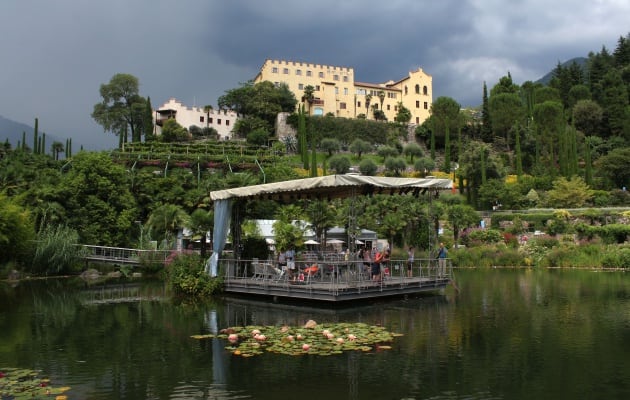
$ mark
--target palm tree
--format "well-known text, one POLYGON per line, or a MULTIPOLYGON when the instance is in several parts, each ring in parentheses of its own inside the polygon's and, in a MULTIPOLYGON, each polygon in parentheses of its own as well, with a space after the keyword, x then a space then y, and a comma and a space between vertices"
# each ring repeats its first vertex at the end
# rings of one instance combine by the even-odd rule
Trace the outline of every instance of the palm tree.
POLYGON ((209 128, 209 112, 214 109, 212 105, 207 105, 205 106, 204 107, 204 112, 206 112, 206 128, 209 128))
POLYGON ((380 109, 382 112, 383 108, 383 105, 386 94, 385 93, 383 90, 380 90, 377 95, 378 95, 380 102, 380 109))
POLYGON ((150 215, 147 224, 149 231, 157 237, 164 240, 165 243, 169 243, 172 235, 179 231, 182 228, 189 225, 190 216, 178 205, 168 204, 161 204, 154 209, 150 215))
POLYGON ((190 216, 190 220, 187 226, 193 233, 193 235, 201 235, 201 258, 205 260, 206 250, 206 234, 210 231, 210 240, 212 243, 214 220, 214 215, 213 211, 208 211, 198 207, 190 216))
POLYGON ((57 141, 54 141, 51 147, 51 152, 53 153, 55 161, 59 159, 59 153, 64 152, 64 146, 61 142, 57 141))
POLYGON ((370 94, 366 94, 365 98, 366 114, 366 120, 369 116, 369 109, 372 97, 372 95, 370 94))
POLYGON ((314 87, 311 85, 307 85, 304 89, 304 94, 302 98, 302 102, 306 102, 308 104, 309 108, 308 107, 309 114, 310 116, 310 108, 312 103, 314 99, 314 87))

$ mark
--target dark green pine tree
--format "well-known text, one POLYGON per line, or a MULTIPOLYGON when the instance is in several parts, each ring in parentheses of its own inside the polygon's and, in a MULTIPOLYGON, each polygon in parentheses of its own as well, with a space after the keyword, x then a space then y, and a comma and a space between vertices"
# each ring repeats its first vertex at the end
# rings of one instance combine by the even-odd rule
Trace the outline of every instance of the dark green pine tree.
POLYGON ((622 68, 626 67, 630 65, 630 33, 628 33, 626 37, 620 36, 618 40, 617 45, 613 53, 614 63, 618 68, 622 68))
POLYGON ((624 83, 620 72, 613 69, 608 72, 604 77, 602 81, 602 85, 603 89, 601 102, 600 104, 604 110, 604 123, 610 136, 626 136, 627 140, 630 136, 630 132, 627 132, 629 123, 627 110, 629 105, 627 89, 624 83))
POLYGON ((516 164, 516 174, 518 180, 523 175, 522 160, 522 154, 520 140, 521 133, 521 129, 520 124, 517 123, 515 131, 515 142, 516 164))
POLYGON ((492 132, 492 125, 489 110, 489 105, 487 88, 485 80, 483 86, 482 112, 482 116, 481 137, 482 141, 487 142, 487 143, 492 142, 493 135, 492 132))

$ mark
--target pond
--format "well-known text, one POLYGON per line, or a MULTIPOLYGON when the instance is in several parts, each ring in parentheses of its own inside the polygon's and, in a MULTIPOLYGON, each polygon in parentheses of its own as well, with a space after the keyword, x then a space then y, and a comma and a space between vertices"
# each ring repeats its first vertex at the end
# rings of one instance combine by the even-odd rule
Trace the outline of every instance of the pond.
POLYGON ((177 304, 169 299, 161 282, 124 282, 88 285, 79 279, 54 279, 24 282, 14 286, 0 282, 0 371, 18 368, 37 370, 49 378, 53 387, 70 387, 64 394, 69 399, 373 399, 630 399, 630 278, 625 272, 600 272, 580 270, 472 269, 455 271, 457 290, 450 286, 442 294, 334 307, 314 304, 281 304, 258 298, 222 298, 206 304, 177 304), (320 324, 353 322, 379 326, 402 335, 367 351, 348 351, 331 355, 286 355, 267 352, 250 357, 234 355, 227 340, 211 336, 224 328, 250 325, 302 327, 310 319, 320 324), (193 335, 207 335, 207 339, 194 339, 193 335))

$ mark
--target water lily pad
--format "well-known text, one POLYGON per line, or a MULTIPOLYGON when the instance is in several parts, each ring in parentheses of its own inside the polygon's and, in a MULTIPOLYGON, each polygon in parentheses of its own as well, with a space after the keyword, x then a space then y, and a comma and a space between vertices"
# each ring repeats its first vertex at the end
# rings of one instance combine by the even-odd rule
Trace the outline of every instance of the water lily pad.
POLYGON ((68 387, 53 387, 50 380, 45 377, 40 377, 40 372, 28 369, 6 368, 0 368, 0 392, 3 399, 5 398, 18 400, 23 399, 48 399, 54 396, 60 399, 67 398, 61 394, 71 389, 68 387))
MULTIPOLYGON (((315 324, 310 327, 274 326, 238 326, 222 329, 220 334, 213 337, 229 340, 231 345, 224 348, 236 355, 249 357, 267 352, 294 356, 311 355, 326 356, 340 354, 347 351, 359 351, 368 352, 373 350, 375 345, 378 349, 392 349, 389 345, 397 337, 402 335, 389 332, 382 326, 369 325, 364 323, 339 323, 335 324, 315 324)), ((193 335, 192 338, 201 339, 213 336, 209 335, 193 335)))

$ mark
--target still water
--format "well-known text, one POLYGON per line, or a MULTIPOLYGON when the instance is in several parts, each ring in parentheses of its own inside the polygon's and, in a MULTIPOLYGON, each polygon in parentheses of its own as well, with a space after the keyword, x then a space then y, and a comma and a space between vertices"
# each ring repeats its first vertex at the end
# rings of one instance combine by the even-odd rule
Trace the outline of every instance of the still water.
POLYGON ((52 280, 22 283, 14 287, 0 282, 0 368, 38 369, 51 378, 53 386, 69 386, 68 399, 362 399, 630 399, 630 277, 627 273, 566 270, 483 270, 455 270, 458 292, 452 287, 437 295, 406 299, 362 303, 338 308, 275 304, 260 300, 225 298, 204 305, 176 304, 168 299, 161 284, 153 282, 88 285, 79 280, 52 280), (249 358, 238 357, 225 350, 227 342, 220 339, 194 340, 191 335, 212 333, 229 326, 254 325, 301 325, 310 319, 320 322, 362 322, 383 326, 404 336, 396 337, 389 350, 347 353, 329 356, 288 356, 269 353, 249 358))

